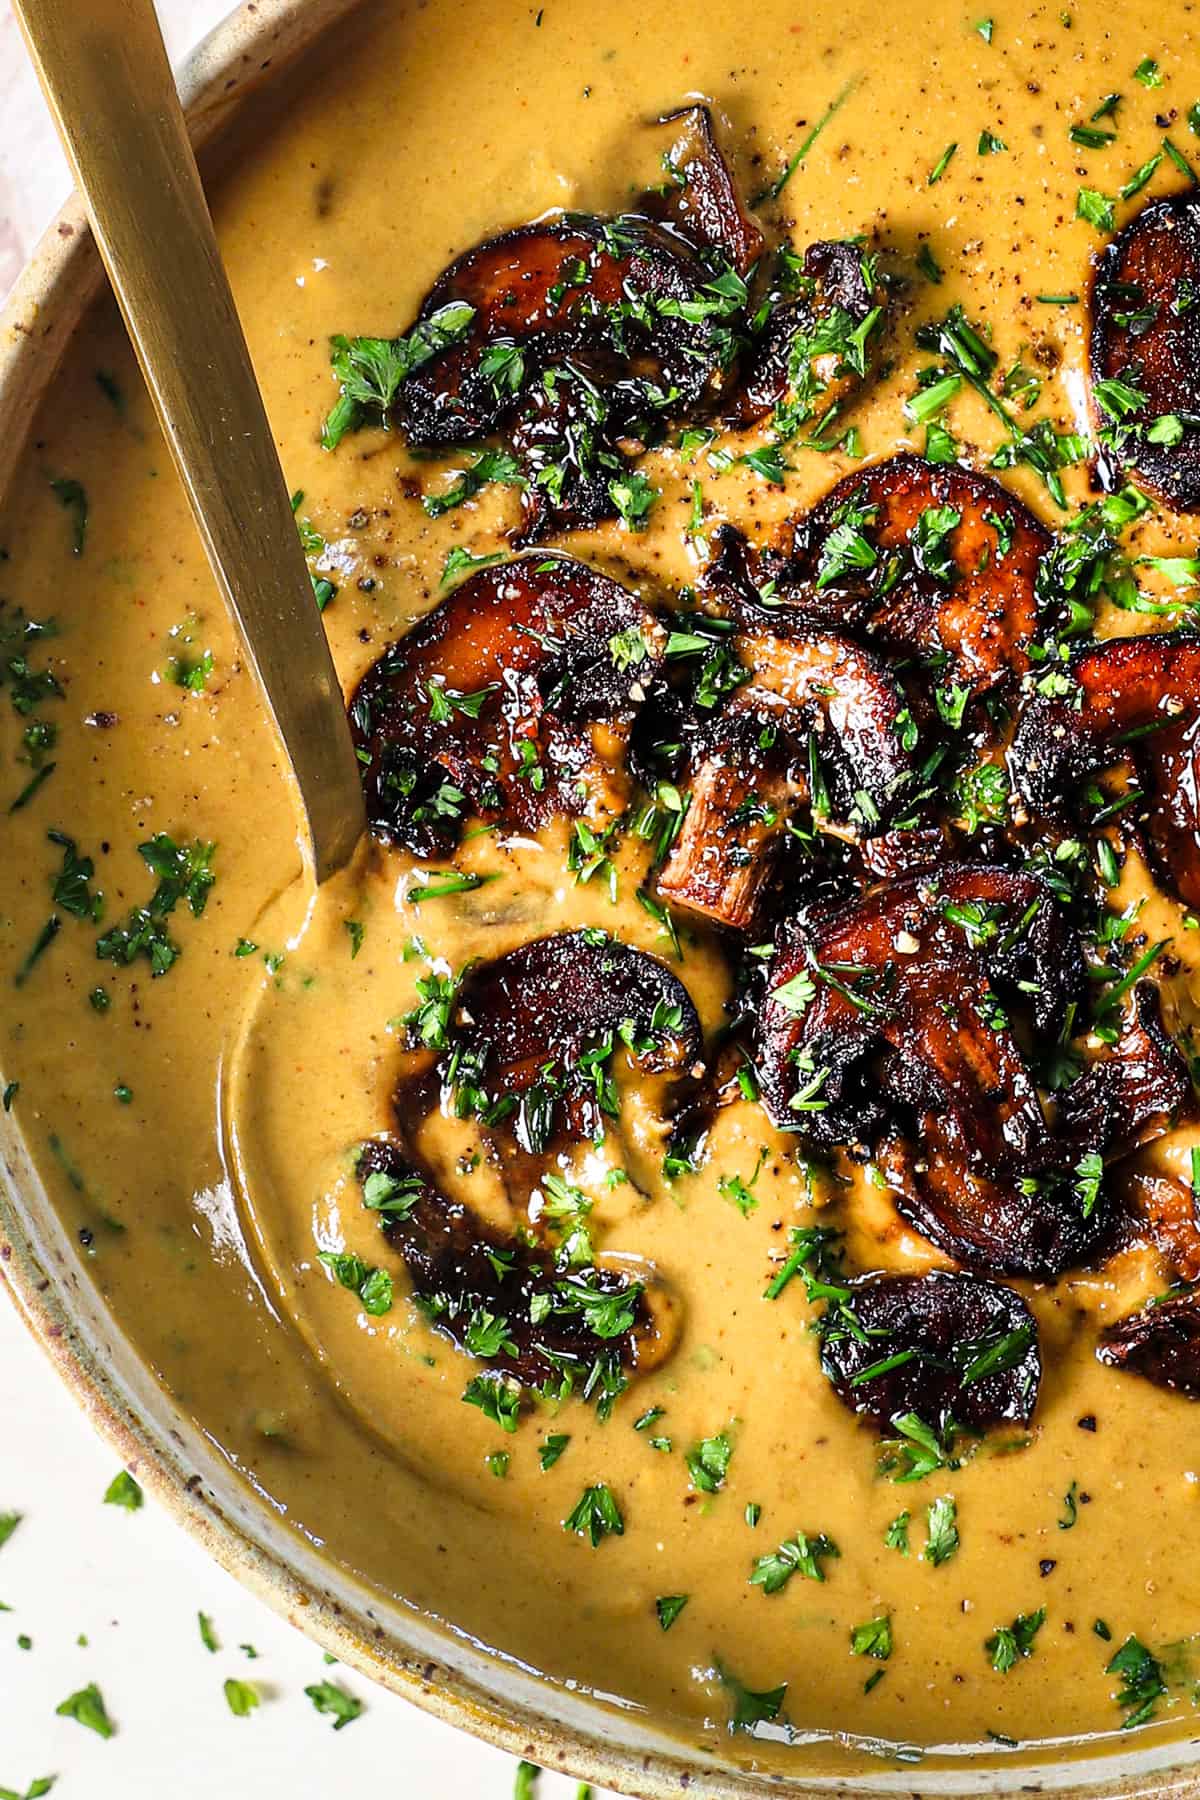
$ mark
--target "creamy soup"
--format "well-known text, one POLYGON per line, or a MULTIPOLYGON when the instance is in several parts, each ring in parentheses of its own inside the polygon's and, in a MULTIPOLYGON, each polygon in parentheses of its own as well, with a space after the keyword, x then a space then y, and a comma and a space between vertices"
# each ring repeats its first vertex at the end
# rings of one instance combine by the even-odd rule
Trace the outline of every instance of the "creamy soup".
MULTIPOLYGON (((103 307, 84 326, 48 394, 3 513, 3 856, 0 860, 1 1086, 91 1276, 162 1383, 253 1485, 335 1562, 518 1662, 666 1722, 682 1742, 790 1773, 848 1768, 858 1739, 887 1761, 1012 1755, 1011 1745, 1111 1743, 1126 1722, 1162 1736, 1192 1733, 1200 1580, 1189 1552, 1200 1500, 1198 1402, 1096 1360, 1100 1331, 1188 1274, 1143 1233, 1047 1282, 998 1274, 1034 1311, 1044 1372, 1033 1420, 928 1445, 852 1411, 822 1374, 814 1325, 827 1307, 792 1259, 794 1228, 837 1227, 845 1275, 956 1266, 895 1204, 895 1181, 875 1156, 821 1155, 770 1123, 748 1075, 680 1151, 655 1085, 620 1042, 610 1064, 620 1115, 546 1160, 604 1265, 658 1284, 662 1339, 611 1405, 524 1396, 519 1414, 463 1402, 482 1366, 412 1299, 405 1262, 355 1178, 357 1147, 390 1133, 410 1011, 467 964, 571 928, 607 933, 667 964, 697 1007, 711 1076, 734 994, 738 940, 696 911, 653 901, 652 843, 627 826, 581 854, 573 818, 474 831, 432 856, 373 841, 315 899, 302 876, 278 753, 115 315, 103 307)), ((559 210, 615 215, 663 178, 660 115, 702 98, 770 248, 858 238, 880 258, 888 319, 821 448, 807 422, 778 445, 770 420, 680 443, 682 420, 634 466, 653 492, 650 509, 543 539, 613 576, 661 618, 698 577, 726 520, 761 545, 853 471, 948 432, 951 455, 984 472, 1012 434, 981 387, 1018 423, 1087 433, 1086 305, 1092 258, 1145 201, 1184 189, 1199 151, 1200 54, 1190 5, 1083 0, 1048 7, 836 4, 534 6, 426 0, 348 27, 215 191, 220 238, 297 509, 346 694, 471 565, 510 548, 520 500, 502 481, 431 517, 420 497, 445 494, 480 452, 418 454, 369 419, 327 451, 321 424, 338 400, 329 339, 406 332, 442 269, 477 242, 559 210), (978 383, 914 334, 958 305, 999 359, 978 383)), ((1114 857, 1104 902, 1121 970, 1167 939, 1150 972, 1183 1047, 1197 1010, 1195 920, 1130 839, 1114 857)), ((1100 636, 1177 626, 1196 587, 1189 518, 1153 505, 1123 531, 1130 567, 1141 610, 1099 603, 1100 636)), ((481 1123, 446 1103, 419 1132, 428 1167, 499 1232, 543 1215, 554 1183, 507 1189, 481 1123)), ((1050 482, 1026 460, 997 476, 1049 531, 1059 531, 1096 492, 1067 445, 1050 482)), ((1184 1122, 1154 1137, 1111 1180, 1191 1196, 1197 1129, 1184 1122)))

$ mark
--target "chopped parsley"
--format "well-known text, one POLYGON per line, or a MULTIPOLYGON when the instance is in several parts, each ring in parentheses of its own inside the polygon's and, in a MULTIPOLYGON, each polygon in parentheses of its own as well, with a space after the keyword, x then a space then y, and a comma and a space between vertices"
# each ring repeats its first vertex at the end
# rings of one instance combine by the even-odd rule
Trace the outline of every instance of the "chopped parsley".
POLYGON ((882 1615, 851 1628, 851 1648, 854 1655, 865 1656, 882 1661, 889 1660, 893 1649, 893 1635, 890 1615, 882 1615))
POLYGON ((716 1493, 723 1487, 734 1449, 727 1432, 721 1432, 701 1441, 687 1451, 685 1458, 691 1484, 696 1491, 712 1494, 716 1493))
POLYGON ((822 1560, 841 1556, 837 1545, 823 1533, 810 1537, 798 1532, 793 1539, 784 1541, 776 1550, 759 1557, 754 1564, 750 1579, 750 1584, 760 1586, 765 1594, 770 1595, 782 1590, 797 1572, 811 1581, 825 1582, 822 1560))
POLYGON ((1010 1626, 998 1626, 993 1635, 986 1640, 985 1648, 990 1658, 992 1667, 997 1673, 1006 1674, 1021 1660, 1031 1656, 1036 1637, 1045 1621, 1046 1609, 1042 1606, 1030 1615, 1019 1615, 1010 1626))
POLYGON ((1093 188, 1083 187, 1078 190, 1076 200, 1076 216, 1086 221, 1103 233, 1111 233, 1114 227, 1114 199, 1093 188))
POLYGON ((606 1536, 623 1536, 624 1524, 618 1504, 606 1483, 587 1486, 576 1505, 562 1522, 562 1530, 587 1538, 595 1549, 606 1536))
POLYGON ((752 1732, 755 1725, 761 1722, 768 1723, 777 1719, 787 1692, 787 1682, 771 1690, 755 1691, 745 1686, 736 1675, 718 1660, 714 1659, 715 1672, 731 1699, 732 1707, 729 1729, 731 1733, 752 1732))
POLYGON ((423 881, 419 881, 409 888, 405 896, 407 903, 418 907, 425 901, 473 891, 491 880, 498 879, 497 875, 482 875, 457 871, 428 871, 423 881))
POLYGON ((108 1715, 102 1694, 95 1683, 91 1683, 67 1697, 56 1709, 56 1716, 70 1718, 105 1739, 111 1739, 115 1734, 116 1727, 108 1715))
POLYGON ((132 909, 124 922, 115 926, 96 940, 96 957, 127 966, 143 955, 150 963, 152 976, 162 976, 172 967, 181 952, 168 933, 164 922, 182 900, 195 918, 202 915, 215 879, 211 865, 216 845, 196 841, 183 847, 162 832, 138 847, 140 855, 159 882, 147 906, 132 909))
POLYGON ((253 1683, 237 1678, 226 1678, 223 1684, 224 1696, 229 1710, 232 1715, 239 1718, 248 1718, 261 1703, 261 1696, 258 1689, 253 1683))
POLYGON ((688 1603, 690 1596, 681 1594, 658 1597, 655 1602, 656 1613, 661 1629, 665 1632, 669 1630, 688 1603))
POLYGON ((539 1464, 543 1472, 547 1471, 557 1463, 570 1441, 569 1434, 555 1433, 547 1435, 538 1449, 539 1464))
POLYGON ((387 425, 387 416, 406 377, 434 356, 464 337, 475 317, 475 309, 465 302, 451 302, 417 324, 408 336, 394 339, 332 337, 331 367, 341 395, 321 427, 321 445, 327 452, 335 449, 346 434, 370 422, 387 425))
POLYGON ((104 1495, 104 1503, 117 1506, 132 1512, 140 1509, 144 1502, 143 1490, 137 1481, 126 1471, 122 1470, 113 1478, 104 1495))
POLYGON ((770 184, 753 198, 752 205, 756 207, 767 201, 776 199, 806 158, 822 133, 848 99, 857 85, 858 77, 854 77, 844 86, 810 130, 799 147, 776 180, 770 184))
POLYGON ((1135 1636, 1129 1635, 1106 1667, 1106 1673, 1120 1676, 1123 1685, 1114 1696, 1115 1703, 1127 1713, 1122 1722, 1122 1729, 1128 1730, 1146 1723, 1155 1716, 1158 1701, 1167 1691, 1162 1664, 1135 1636))
POLYGON ((910 1555, 909 1534, 911 1515, 908 1511, 903 1511, 892 1520, 887 1529, 884 1539, 885 1546, 896 1551, 905 1556, 910 1555))
POLYGON ((463 1402, 478 1407, 485 1416, 507 1433, 516 1433, 523 1392, 520 1384, 512 1377, 494 1371, 472 1378, 462 1396, 463 1402))
POLYGON ((337 1684, 325 1681, 306 1686, 304 1691, 318 1713, 333 1717, 333 1731, 340 1731, 362 1715, 365 1704, 337 1684))
POLYGON ((318 1253, 318 1261, 328 1268, 340 1285, 358 1296, 365 1312, 372 1316, 382 1316, 391 1310, 394 1296, 393 1278, 388 1271, 368 1265, 356 1254, 324 1251, 318 1253))
POLYGON ((940 1496, 926 1508, 927 1540, 922 1553, 922 1559, 936 1568, 954 1556, 961 1544, 956 1521, 956 1503, 951 1496, 940 1496))
POLYGON ((937 184, 945 173, 958 147, 956 142, 951 142, 941 154, 929 175, 927 185, 932 186, 937 184))

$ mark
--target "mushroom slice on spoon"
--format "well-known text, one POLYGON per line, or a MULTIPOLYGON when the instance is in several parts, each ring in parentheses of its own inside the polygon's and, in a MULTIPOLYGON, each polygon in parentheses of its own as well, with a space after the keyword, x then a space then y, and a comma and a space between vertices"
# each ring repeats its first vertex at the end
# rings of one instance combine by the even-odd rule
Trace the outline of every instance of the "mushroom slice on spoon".
POLYGON ((457 841, 466 811, 532 830, 557 814, 585 816, 601 827, 624 809, 629 793, 622 760, 631 727, 662 654, 664 635, 639 598, 596 570, 567 556, 526 556, 476 573, 438 604, 376 662, 360 682, 350 705, 351 726, 363 773, 369 823, 376 836, 423 854, 443 853, 457 841))

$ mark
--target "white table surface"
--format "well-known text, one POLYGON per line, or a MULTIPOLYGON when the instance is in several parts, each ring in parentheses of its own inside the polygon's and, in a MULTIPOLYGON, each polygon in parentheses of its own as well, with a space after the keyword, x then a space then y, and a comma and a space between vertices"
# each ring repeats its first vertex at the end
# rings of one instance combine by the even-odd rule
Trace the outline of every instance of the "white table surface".
MULTIPOLYGON (((58 1776, 54 1800, 247 1800, 261 1795, 313 1800, 379 1792, 392 1800, 504 1800, 513 1792, 515 1763, 353 1675, 324 1666, 320 1651, 245 1592, 150 1502, 134 1514, 102 1502, 118 1462, 84 1420, 5 1299, 0 1296, 0 1512, 19 1511, 23 1520, 0 1552, 0 1654, 0 1787, 23 1796, 36 1777, 58 1776), (108 1742, 54 1711, 60 1701, 93 1680, 99 1685, 118 1732, 108 1742), (304 1696, 305 1686, 333 1676, 366 1703, 363 1715, 337 1733, 304 1696), (255 1681, 263 1702, 249 1718, 235 1718, 226 1707, 222 1684, 229 1675, 255 1681), (199 1640, 197 1612, 209 1614, 222 1648, 212 1655, 199 1640), (246 1642, 259 1652, 252 1663, 239 1647, 246 1642)), ((44 226, 66 195, 70 184, 6 1, 0 0, 0 293, 7 291, 44 226)), ((176 60, 229 9, 229 0, 157 0, 169 47, 176 60)), ((571 1800, 576 1784, 546 1775, 537 1786, 538 1800, 571 1800)))

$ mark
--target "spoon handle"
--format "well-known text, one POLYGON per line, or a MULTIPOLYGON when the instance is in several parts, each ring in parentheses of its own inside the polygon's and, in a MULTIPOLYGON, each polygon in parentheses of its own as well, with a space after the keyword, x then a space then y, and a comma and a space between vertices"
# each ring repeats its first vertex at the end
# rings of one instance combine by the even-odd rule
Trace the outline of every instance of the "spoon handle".
POLYGON ((274 442, 221 259, 152 0, 15 0, 15 8, 89 215, 96 240, 219 585, 239 625, 295 778, 304 836, 318 883, 346 861, 365 827, 362 791, 337 675, 329 651, 274 442))

